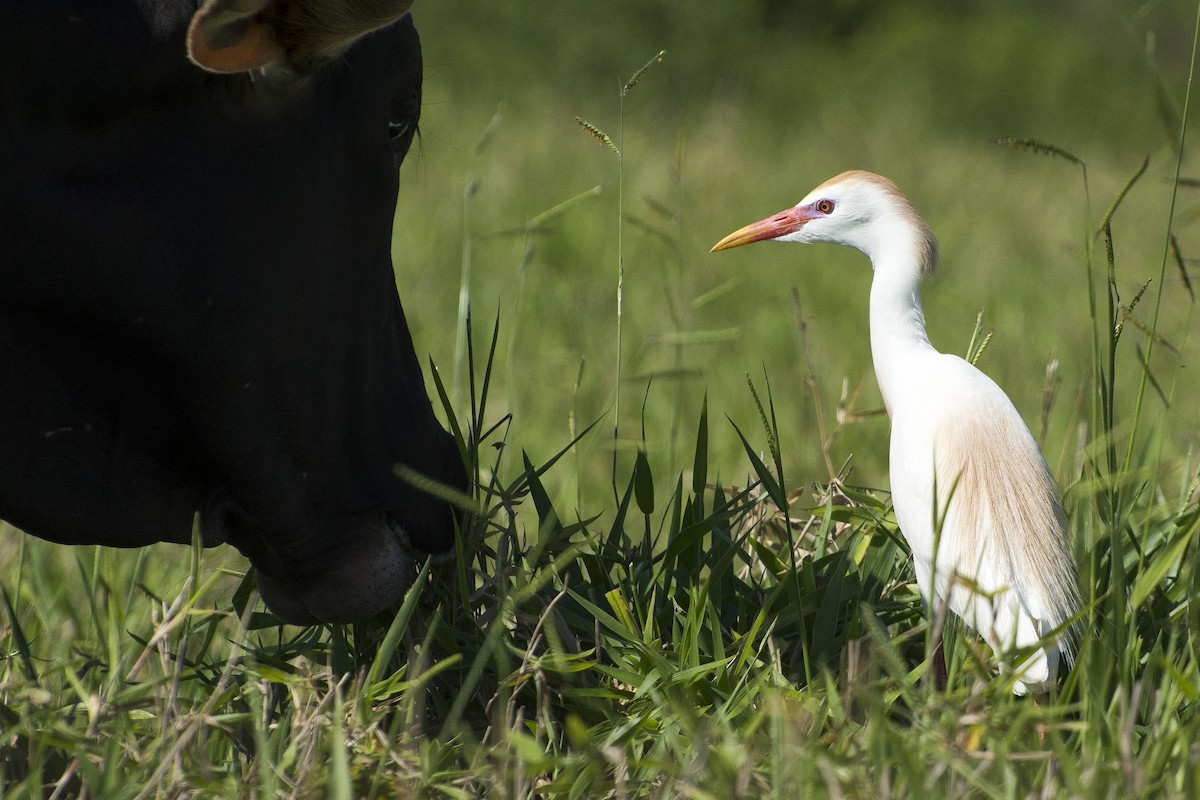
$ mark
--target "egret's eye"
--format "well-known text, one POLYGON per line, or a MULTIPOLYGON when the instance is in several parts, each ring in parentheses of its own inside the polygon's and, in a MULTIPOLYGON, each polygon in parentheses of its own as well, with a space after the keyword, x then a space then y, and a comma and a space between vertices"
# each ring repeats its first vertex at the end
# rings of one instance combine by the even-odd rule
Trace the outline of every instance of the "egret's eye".
POLYGON ((817 202, 815 207, 820 213, 828 215, 834 210, 834 203, 826 198, 817 202))

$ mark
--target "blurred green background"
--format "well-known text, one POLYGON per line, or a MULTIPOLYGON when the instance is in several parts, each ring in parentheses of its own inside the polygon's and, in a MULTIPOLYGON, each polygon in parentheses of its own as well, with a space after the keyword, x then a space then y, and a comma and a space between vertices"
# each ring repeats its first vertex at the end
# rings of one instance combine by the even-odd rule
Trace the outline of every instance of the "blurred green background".
MULTIPOLYGON (((995 334, 979 365, 1008 392, 1036 435, 1041 434, 1047 366, 1057 356, 1060 388, 1048 415, 1043 449, 1063 485, 1078 477, 1091 349, 1086 249, 1090 231, 1148 155, 1151 163, 1114 218, 1118 291, 1124 304, 1154 278, 1135 314, 1147 324, 1153 317, 1196 8, 1181 2, 830 2, 819 4, 759 0, 711 5, 626 0, 606 4, 537 0, 516 4, 423 0, 413 10, 425 47, 425 100, 420 141, 403 168, 395 246, 397 277, 419 354, 429 352, 449 386, 455 382, 456 315, 464 263, 477 340, 486 344, 497 311, 501 327, 488 421, 513 413, 508 442, 541 464, 569 441, 571 431, 604 417, 566 466, 550 474, 548 487, 586 514, 610 491, 615 406, 618 252, 624 263, 619 462, 627 469, 635 447, 644 444, 657 478, 671 481, 690 461, 701 404, 707 394, 711 429, 710 477, 743 484, 749 467, 730 418, 758 448, 767 447, 746 375, 765 398, 765 373, 776 406, 787 482, 793 487, 828 478, 816 413, 834 433, 843 386, 862 386, 852 412, 882 408, 870 361, 866 307, 871 273, 865 257, 840 247, 763 244, 715 255, 707 249, 727 232, 795 203, 815 185, 848 168, 868 169, 889 176, 910 196, 940 239, 942 267, 923 292, 931 339, 942 351, 965 353, 979 308, 995 334), (994 145, 997 136, 1035 137, 1071 151, 1088 163, 1090 204, 1078 168, 1064 160, 994 145), (799 295, 818 401, 810 390, 792 287, 799 295), (667 53, 622 100, 621 85, 662 49, 667 53), (623 158, 582 130, 577 116, 609 134, 623 158), (538 216, 581 194, 580 200, 540 221, 538 216)), ((1189 371, 1193 302, 1173 260, 1168 264, 1160 331, 1172 347, 1156 347, 1152 372, 1174 404, 1168 416, 1152 391, 1149 420, 1173 458, 1195 445, 1197 378, 1189 371)), ((838 428, 829 450, 835 469, 852 455, 853 483, 885 487, 888 422, 873 415, 838 428)), ((1200 254, 1196 190, 1183 188, 1176 217, 1181 254, 1200 254)), ((1129 416, 1138 359, 1125 359, 1128 376, 1118 376, 1118 420, 1129 416)), ((1096 239, 1096 285, 1104 286, 1104 244, 1096 239)), ((1147 336, 1130 325, 1122 347, 1144 346, 1147 336)), ((461 388, 455 403, 461 415, 468 406, 461 388)))

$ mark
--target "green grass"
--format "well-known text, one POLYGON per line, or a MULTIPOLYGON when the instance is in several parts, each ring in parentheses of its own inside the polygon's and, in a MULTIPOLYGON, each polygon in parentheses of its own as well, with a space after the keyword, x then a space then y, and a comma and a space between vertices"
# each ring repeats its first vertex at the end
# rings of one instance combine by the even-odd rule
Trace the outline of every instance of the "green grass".
POLYGON ((417 8, 429 67, 422 144, 406 166, 396 224, 398 278, 418 346, 433 354, 427 385, 470 458, 478 507, 452 564, 427 568, 398 612, 360 625, 323 629, 282 628, 256 604, 237 554, 166 546, 131 552, 63 548, 6 531, 0 541, 0 793, 5 797, 793 798, 798 797, 1186 797, 1200 795, 1200 653, 1191 632, 1200 629, 1200 518, 1192 300, 1165 236, 1171 216, 1185 275, 1198 248, 1196 216, 1190 140, 1178 151, 1195 7, 921 3, 919 15, 838 1, 821 18, 766 2, 678 12, 650 2, 571 8, 539 0, 518 7, 435 5, 417 8), (932 341, 944 350, 978 355, 1040 436, 1068 507, 1090 632, 1057 694, 1040 703, 1014 698, 985 646, 955 621, 926 620, 885 490, 887 425, 870 368, 866 315, 869 268, 862 257, 830 248, 753 248, 713 257, 706 249, 726 232, 792 203, 818 182, 849 166, 885 172, 909 192, 942 240, 943 270, 924 291, 932 341), (927 656, 944 639, 950 685, 935 689, 927 656), (668 54, 622 96, 624 82, 664 46, 668 54), (995 146, 1000 136, 1030 137, 1059 148, 995 146), (579 128, 577 116, 607 134, 620 155, 579 128), (462 295, 473 315, 451 326, 462 295))
MULTIPOLYGON (((1086 263, 1085 204, 1076 169, 989 144, 997 136, 1033 136, 1059 145, 1089 161, 1094 223, 1148 153, 1152 164, 1116 217, 1121 297, 1131 299, 1159 261, 1187 52, 1188 9, 1156 5, 1135 16, 1116 4, 1041 11, 1033 4, 974 5, 955 13, 939 5, 870 14, 847 39, 774 23, 752 3, 684 14, 633 1, 620 14, 601 6, 563 9, 544 1, 508 11, 500 7, 417 11, 426 42, 429 84, 420 150, 406 167, 396 227, 399 285, 408 302, 431 312, 413 316, 414 336, 444 368, 453 363, 447 320, 455 313, 461 257, 468 243, 474 266, 468 291, 478 310, 506 309, 500 351, 513 354, 500 369, 496 407, 513 413, 513 435, 540 458, 570 435, 571 420, 592 420, 615 410, 617 250, 624 266, 622 392, 640 398, 650 386, 646 428, 650 461, 662 474, 687 462, 685 422, 697 418, 702 397, 745 427, 756 415, 740 376, 768 374, 787 409, 780 421, 792 474, 815 478, 826 472, 815 417, 834 421, 843 383, 862 386, 857 412, 882 408, 870 367, 865 306, 871 271, 862 256, 836 248, 758 248, 713 255, 707 249, 726 232, 791 204, 821 181, 846 168, 868 168, 889 176, 910 194, 941 240, 943 268, 924 293, 933 343, 961 353, 980 307, 996 336, 981 366, 1005 387, 1027 420, 1039 419, 1046 366, 1057 356, 1062 389, 1047 430, 1057 475, 1068 478, 1077 400, 1092 368, 1087 288, 1079 265, 1086 263), (818 394, 814 401, 797 332, 792 286, 799 288, 818 394), (624 100, 619 88, 649 57, 665 47, 667 55, 624 100), (621 141, 622 161, 578 127, 579 116, 621 141), (530 225, 547 210, 581 194, 587 198, 550 220, 530 225), (473 185, 469 219, 462 214, 463 190, 473 185), (1153 57, 1146 54, 1148 32, 1157 44, 1153 57)), ((840 456, 852 454, 865 482, 884 485, 887 421, 874 417, 839 431, 840 456)), ((611 484, 609 443, 600 436, 581 453, 584 494, 611 484)), ((1191 303, 1176 280, 1164 311, 1171 336, 1187 329, 1191 303)), ((717 463, 736 464, 742 446, 728 429, 713 429, 717 463)), ((1157 366, 1195 392, 1200 385, 1172 359, 1157 366)), ((1181 220, 1190 220, 1198 198, 1190 188, 1181 196, 1181 220)), ((1180 428, 1171 452, 1187 453, 1191 428, 1180 428)), ((623 403, 621 424, 640 419, 640 403, 623 403)), ((1180 249, 1188 257, 1196 234, 1180 226, 1180 249)), ((1121 386, 1135 386, 1137 364, 1130 361, 1121 386)), ((561 496, 577 497, 569 475, 561 496)))

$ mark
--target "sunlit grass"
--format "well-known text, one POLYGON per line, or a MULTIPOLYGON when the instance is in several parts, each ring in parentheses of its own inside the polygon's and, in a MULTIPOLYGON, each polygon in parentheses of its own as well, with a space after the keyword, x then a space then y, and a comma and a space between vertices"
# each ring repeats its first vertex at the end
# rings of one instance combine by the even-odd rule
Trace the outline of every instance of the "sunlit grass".
MULTIPOLYGON (((365 624, 327 629, 282 628, 253 604, 243 562, 226 551, 66 549, 6 532, 0 539, 0 792, 6 797, 199 797, 662 798, 1196 796, 1200 701, 1198 488, 1192 299, 1169 259, 1156 329, 1146 308, 1157 294, 1179 128, 1157 110, 1155 68, 1177 77, 1178 56, 1148 58, 1116 33, 1089 42, 1035 24, 1034 12, 947 14, 934 25, 888 13, 844 44, 739 33, 738 9, 645 18, 664 41, 632 30, 615 56, 582 31, 626 31, 608 8, 580 8, 577 29, 537 3, 533 8, 421 9, 430 80, 422 147, 406 167, 396 225, 398 278, 418 348, 433 353, 427 386, 467 456, 481 513, 463 529, 455 562, 427 568, 398 612, 365 624), (926 619, 885 490, 887 426, 870 366, 866 319, 869 266, 857 253, 772 247, 715 259, 706 250, 726 231, 792 203, 811 186, 849 166, 888 173, 912 196, 941 239, 944 269, 924 291, 932 341, 946 351, 977 354, 1039 436, 1066 497, 1090 631, 1057 694, 1038 703, 1014 698, 983 643, 956 623, 926 619), (992 145, 998 135, 1037 137, 1088 163, 1088 187, 1071 161, 992 145), (618 107, 622 80, 664 45, 671 52, 618 107), (724 30, 737 58, 696 52, 704 24, 724 30), (619 192, 613 151, 580 132, 575 116, 616 137, 623 159, 619 192), (945 640, 949 686, 936 690, 927 658, 935 637, 945 640), (1152 160, 1111 218, 1112 261, 1099 223, 1150 152, 1152 160), (534 35, 543 27, 563 34, 569 70, 534 35), (950 59, 973 86, 932 91, 950 59), (615 342, 617 258, 623 263, 622 360, 615 342), (519 46, 496 33, 521 21, 532 27, 519 46), (1021 95, 1023 64, 1045 82, 1021 95), (1148 279, 1153 282, 1131 317, 1125 311, 1148 279), (467 36, 473 25, 490 30, 487 45, 467 36), (957 57, 931 51, 958 40, 957 57), (848 75, 834 88, 816 78, 848 75)), ((1182 183, 1175 232, 1186 270, 1197 250, 1193 189, 1182 183)))
MULTIPOLYGON (((1162 103, 1155 71, 1187 68, 1160 25, 1158 50, 1147 58, 1136 24, 1114 8, 1097 10, 1092 39, 1024 9, 919 20, 901 12, 881 15, 846 44, 804 38, 803 30, 758 29, 745 9, 712 10, 704 22, 723 32, 720 66, 705 61, 712 46, 687 38, 698 21, 661 27, 662 41, 649 41, 636 16, 606 15, 604 29, 622 48, 571 47, 578 32, 568 26, 561 46, 516 59, 501 40, 481 49, 470 34, 473 24, 505 30, 553 23, 555 12, 535 7, 512 13, 480 9, 481 18, 424 11, 430 83, 421 152, 408 164, 397 220, 398 280, 407 302, 444 312, 413 315, 414 336, 441 364, 451 363, 445 322, 454 312, 452 274, 461 260, 461 188, 477 179, 472 211, 473 296, 478 308, 520 309, 502 329, 504 395, 495 407, 514 410, 514 433, 530 448, 568 433, 568 408, 591 420, 614 411, 616 220, 624 219, 622 425, 641 419, 645 390, 649 459, 662 470, 686 460, 677 420, 695 417, 705 393, 717 409, 745 426, 755 415, 741 376, 766 369, 787 405, 780 421, 794 475, 821 477, 825 469, 790 290, 799 290, 824 418, 835 418, 842 381, 862 385, 857 411, 882 407, 871 373, 866 318, 870 267, 860 255, 830 247, 803 251, 771 247, 713 257, 707 250, 722 233, 791 204, 812 186, 849 167, 887 174, 911 196, 940 239, 943 267, 923 293, 932 341, 946 351, 962 351, 980 307, 995 337, 981 366, 1005 388, 1027 420, 1039 417, 1046 365, 1056 358, 1063 391, 1048 420, 1052 462, 1061 481, 1071 477, 1060 448, 1073 440, 1076 402, 1092 370, 1087 287, 1082 279, 1088 215, 1076 168, 991 145, 996 136, 1034 136, 1067 148, 1089 162, 1094 223, 1149 153, 1151 165, 1116 217, 1121 298, 1132 299, 1159 261, 1178 126, 1163 110, 1182 103, 1180 82, 1168 83, 1162 103), (620 192, 614 153, 579 131, 578 116, 614 137, 625 116, 624 192, 620 192), (597 185, 601 194, 537 230, 532 249, 524 232, 529 219, 597 185), (619 105, 621 81, 664 45, 669 56, 619 105), (485 128, 492 137, 484 154, 471 154, 485 128)), ((863 482, 884 483, 887 421, 875 416, 840 432, 841 458, 851 453, 863 482)), ((1169 341, 1186 331, 1191 302, 1173 270, 1169 271, 1163 320, 1169 341)), ((586 456, 588 487, 602 493, 612 453, 599 439, 586 456)), ((1183 190, 1178 235, 1186 259, 1198 238, 1189 221, 1196 190, 1183 190)), ((737 459, 741 444, 726 430, 714 430, 713 449, 723 464, 737 459)), ((1160 369, 1175 372, 1184 392, 1200 391, 1200 383, 1159 348, 1160 369)), ((1126 362, 1122 389, 1136 390, 1138 364, 1126 362)), ((1182 428, 1168 444, 1177 455, 1194 441, 1182 428)))

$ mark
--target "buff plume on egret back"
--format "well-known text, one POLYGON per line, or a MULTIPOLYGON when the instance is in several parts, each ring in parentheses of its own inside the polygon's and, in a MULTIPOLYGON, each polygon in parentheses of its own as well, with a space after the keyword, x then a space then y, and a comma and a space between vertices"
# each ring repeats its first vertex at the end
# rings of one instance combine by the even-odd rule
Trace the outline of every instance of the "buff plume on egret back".
POLYGON ((732 233, 712 248, 714 252, 758 241, 830 242, 857 248, 869 258, 874 269, 870 299, 871 348, 877 379, 891 422, 890 463, 892 497, 897 519, 913 554, 918 585, 927 604, 944 603, 977 630, 1016 676, 1015 693, 1044 690, 1053 680, 1060 657, 1071 658, 1071 624, 1080 603, 1062 507, 1055 484, 1037 444, 1008 397, 990 378, 957 356, 937 352, 927 338, 919 291, 920 279, 937 264, 936 239, 908 199, 889 180, 868 172, 850 171, 825 182, 791 208, 732 233), (1040 644, 1039 649, 1019 664, 1011 664, 1012 650, 1040 644), (943 517, 939 532, 933 511, 943 517))

